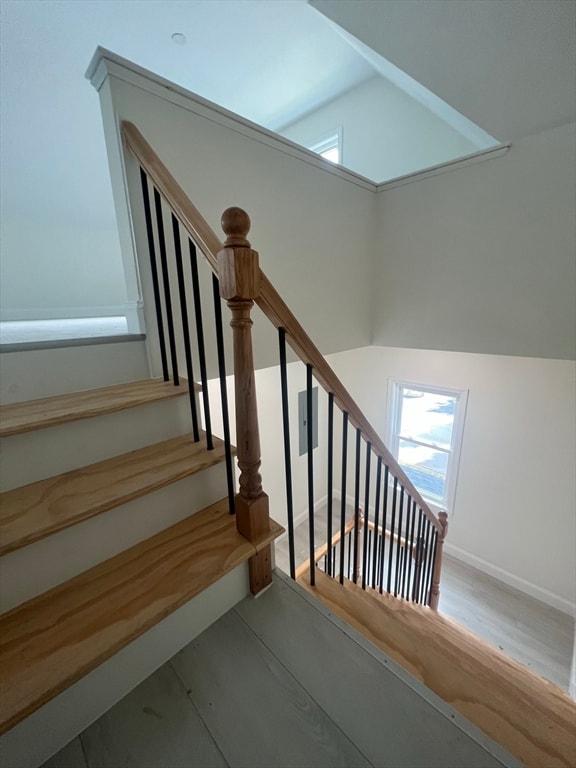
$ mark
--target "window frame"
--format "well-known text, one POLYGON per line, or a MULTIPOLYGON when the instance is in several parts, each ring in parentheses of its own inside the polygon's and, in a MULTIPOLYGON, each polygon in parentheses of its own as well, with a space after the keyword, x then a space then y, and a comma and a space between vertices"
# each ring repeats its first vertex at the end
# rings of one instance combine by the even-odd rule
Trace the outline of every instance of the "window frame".
POLYGON ((424 444, 432 449, 448 454, 445 478, 445 496, 441 501, 429 495, 413 483, 424 499, 436 510, 443 510, 453 515, 460 463, 468 396, 468 390, 449 387, 424 384, 403 379, 389 378, 388 382, 387 423, 387 435, 389 448, 398 462, 400 439, 410 440, 410 436, 402 435, 400 431, 402 412, 403 390, 411 390, 455 398, 455 408, 450 447, 447 449, 432 443, 424 444))
POLYGON ((340 126, 323 134, 313 141, 307 144, 307 148, 335 165, 342 165, 343 159, 342 132, 342 127, 340 126), (323 157, 323 153, 328 151, 334 148, 338 149, 338 160, 336 161, 323 157))

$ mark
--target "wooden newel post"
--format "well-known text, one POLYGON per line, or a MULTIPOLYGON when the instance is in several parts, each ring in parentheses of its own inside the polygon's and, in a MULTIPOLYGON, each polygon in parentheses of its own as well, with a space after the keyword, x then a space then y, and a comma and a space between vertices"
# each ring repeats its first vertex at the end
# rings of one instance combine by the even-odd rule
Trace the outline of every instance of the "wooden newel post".
POLYGON ((439 534, 437 542, 437 549, 432 578, 432 582, 430 600, 430 607, 434 610, 438 610, 438 606, 440 593, 440 582, 442 565, 443 547, 444 541, 448 530, 447 513, 443 511, 438 513, 438 517, 442 530, 439 534))
MULTIPOLYGON (((260 273, 258 252, 252 250, 246 237, 250 228, 250 220, 246 212, 239 208, 229 208, 222 215, 222 227, 226 237, 223 250, 218 253, 218 271, 221 296, 226 299, 232 314, 231 326, 233 330, 235 389, 237 460, 240 472, 239 483, 240 489, 235 498, 236 519, 238 531, 247 539, 252 542, 270 530, 268 496, 262 491, 262 479, 259 471, 261 462, 251 330, 253 324, 250 315, 254 300, 259 295, 260 273)), ((256 594, 272 582, 271 545, 268 545, 249 560, 251 593, 256 594)))

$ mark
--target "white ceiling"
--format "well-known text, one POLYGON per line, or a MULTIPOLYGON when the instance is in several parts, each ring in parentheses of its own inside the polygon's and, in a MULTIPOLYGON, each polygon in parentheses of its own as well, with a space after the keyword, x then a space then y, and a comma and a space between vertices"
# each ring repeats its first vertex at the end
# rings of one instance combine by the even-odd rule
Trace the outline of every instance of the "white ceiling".
POLYGON ((498 139, 510 140, 574 118, 574 0, 310 0, 155 0, 1 0, 2 146, 2 208, 12 214, 34 209, 36 217, 62 216, 59 190, 66 196, 68 212, 97 226, 113 221, 110 191, 97 95, 83 76, 95 48, 101 45, 245 117, 275 130, 375 74, 375 67, 315 7, 498 139), (179 47, 170 40, 175 31, 185 34, 188 44, 179 47))
POLYGON ((576 2, 572 0, 309 0, 312 5, 438 96, 459 112, 501 141, 512 141, 576 119, 576 2))
POLYGON ((50 217, 60 206, 56 195, 47 193, 47 182, 52 189, 66 189, 79 215, 106 210, 109 219, 110 197, 97 94, 83 76, 98 44, 255 122, 275 129, 374 75, 374 69, 331 28, 329 23, 303 0, 185 0, 45 0, 41 2, 2 0, 1 62, 2 90, 3 206, 25 211, 30 204, 50 217), (170 36, 177 32, 186 35, 186 45, 175 45, 170 36), (95 157, 90 165, 87 151, 95 157))

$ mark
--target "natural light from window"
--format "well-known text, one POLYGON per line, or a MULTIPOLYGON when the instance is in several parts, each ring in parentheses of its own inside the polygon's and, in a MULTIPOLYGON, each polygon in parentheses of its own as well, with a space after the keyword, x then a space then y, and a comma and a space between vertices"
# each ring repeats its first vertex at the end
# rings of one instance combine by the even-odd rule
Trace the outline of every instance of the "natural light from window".
POLYGON ((341 160, 341 134, 339 130, 325 137, 312 143, 308 147, 311 151, 315 152, 324 158, 336 164, 340 164, 341 160))
POLYGON ((392 383, 391 421, 391 443, 392 449, 401 466, 424 498, 443 508, 451 508, 453 504, 463 426, 464 408, 466 393, 461 391, 444 390, 398 382, 392 383))

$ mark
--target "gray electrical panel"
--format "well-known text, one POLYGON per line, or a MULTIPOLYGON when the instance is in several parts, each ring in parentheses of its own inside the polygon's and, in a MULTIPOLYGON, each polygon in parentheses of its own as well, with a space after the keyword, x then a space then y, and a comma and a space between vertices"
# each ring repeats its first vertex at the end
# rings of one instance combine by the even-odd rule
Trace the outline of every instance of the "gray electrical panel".
MULTIPOLYGON (((307 406, 307 393, 305 389, 298 394, 299 454, 301 456, 307 452, 308 447, 307 406)), ((318 447, 318 387, 312 388, 312 449, 318 447)))

